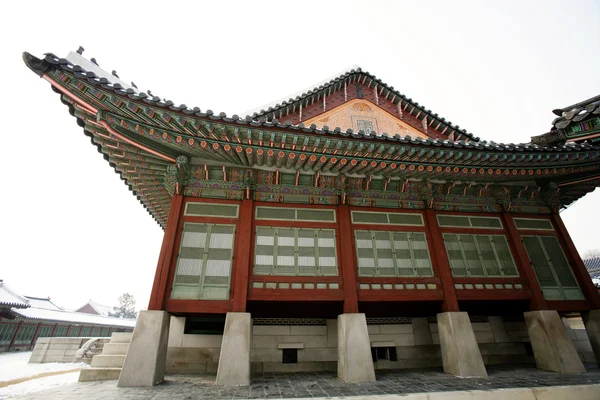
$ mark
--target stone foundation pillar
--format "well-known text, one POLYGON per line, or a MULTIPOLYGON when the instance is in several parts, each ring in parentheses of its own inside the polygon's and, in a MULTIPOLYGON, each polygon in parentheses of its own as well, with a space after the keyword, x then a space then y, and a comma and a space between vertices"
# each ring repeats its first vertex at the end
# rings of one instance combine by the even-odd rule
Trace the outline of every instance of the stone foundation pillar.
POLYGON ((487 373, 469 317, 466 312, 446 312, 437 314, 438 327, 444 372, 460 377, 487 377, 487 373))
POLYGON ((585 372, 585 369, 573 344, 557 312, 553 310, 526 311, 524 314, 527 327, 536 362, 537 368, 562 373, 576 373, 585 372))
POLYGON ((251 369, 250 354, 252 339, 252 322, 250 313, 230 312, 226 316, 225 325, 218 366, 216 382, 217 385, 236 386, 246 386, 250 384, 251 369))
POLYGON ((412 322, 413 330, 415 345, 433 345, 433 340, 429 325, 427 318, 412 318, 412 322))
POLYGON ((170 317, 168 313, 164 311, 140 311, 137 320, 135 328, 133 332, 131 341, 119 379, 118 387, 148 387, 153 386, 163 381, 165 373, 167 348, 170 317))
POLYGON ((600 310, 593 310, 582 313, 582 317, 588 337, 594 353, 597 364, 600 366, 600 310))
POLYGON ((371 382, 376 381, 370 346, 370 343, 365 314, 359 313, 347 313, 338 316, 338 378, 346 382, 371 382))

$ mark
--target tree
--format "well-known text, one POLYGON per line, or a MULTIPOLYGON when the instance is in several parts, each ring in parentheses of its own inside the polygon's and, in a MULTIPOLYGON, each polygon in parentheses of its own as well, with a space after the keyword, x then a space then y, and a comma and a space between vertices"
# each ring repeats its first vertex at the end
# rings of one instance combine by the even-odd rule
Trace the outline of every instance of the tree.
POLYGON ((135 306, 136 302, 133 296, 128 293, 124 293, 118 299, 119 303, 119 307, 113 307, 114 311, 113 313, 109 313, 109 316, 123 318, 137 318, 137 313, 135 310, 135 306))

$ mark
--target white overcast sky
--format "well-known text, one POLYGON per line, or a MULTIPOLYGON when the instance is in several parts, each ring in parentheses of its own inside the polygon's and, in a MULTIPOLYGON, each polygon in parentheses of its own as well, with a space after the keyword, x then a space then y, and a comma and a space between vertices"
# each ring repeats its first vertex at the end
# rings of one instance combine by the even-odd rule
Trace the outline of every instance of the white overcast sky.
MULTIPOLYGON (((600 94, 600 6, 598 1, 318 1, 161 2, 109 1, 14 1, 3 3, 0 19, 2 89, 1 104, 2 231, 0 250, 0 278, 23 295, 50 296, 60 305, 74 308, 90 299, 114 306, 120 293, 131 292, 142 309, 147 306, 163 232, 105 161, 46 82, 38 78, 22 63, 21 52, 28 51, 39 57, 47 51, 63 56, 83 45, 86 58, 95 57, 105 70, 116 70, 120 77, 169 100, 230 115, 252 109, 301 90, 355 64, 447 119, 486 140, 501 142, 528 142, 530 136, 547 132, 554 117, 551 111, 600 94)), ((561 214, 580 252, 600 248, 598 233, 598 191, 588 195, 561 214)))

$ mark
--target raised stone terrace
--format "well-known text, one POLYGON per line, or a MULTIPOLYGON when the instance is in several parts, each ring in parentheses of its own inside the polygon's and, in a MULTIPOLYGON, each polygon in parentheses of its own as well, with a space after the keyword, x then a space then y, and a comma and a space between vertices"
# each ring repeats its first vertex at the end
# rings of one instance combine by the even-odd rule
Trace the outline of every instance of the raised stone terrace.
POLYGON ((115 381, 93 382, 79 382, 41 391, 18 398, 23 399, 65 400, 72 399, 86 400, 107 399, 168 399, 172 400, 195 399, 261 399, 284 398, 324 398, 358 396, 372 397, 379 396, 389 399, 399 398, 424 400, 438 398, 444 394, 439 392, 454 392, 453 399, 477 399, 485 395, 485 399, 515 398, 522 399, 565 399, 596 399, 600 389, 600 368, 591 364, 586 364, 587 372, 579 374, 562 374, 538 370, 530 366, 487 366, 489 378, 462 379, 444 373, 441 368, 434 368, 411 370, 376 370, 376 382, 351 384, 340 381, 334 372, 302 373, 263 373, 254 375, 250 387, 227 387, 215 385, 215 374, 186 375, 169 375, 161 385, 147 388, 118 388, 115 381), (417 393, 430 393, 422 396, 408 396, 417 393))

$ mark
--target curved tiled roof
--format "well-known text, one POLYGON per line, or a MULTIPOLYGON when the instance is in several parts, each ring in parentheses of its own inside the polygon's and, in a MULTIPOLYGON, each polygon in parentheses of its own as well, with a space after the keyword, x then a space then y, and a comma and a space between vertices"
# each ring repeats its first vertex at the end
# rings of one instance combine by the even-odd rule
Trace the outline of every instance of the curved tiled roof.
POLYGON ((564 129, 570 126, 571 124, 580 122, 591 115, 600 115, 600 95, 594 97, 564 108, 553 110, 553 113, 559 116, 551 124, 557 129, 564 129))
POLYGON ((0 280, 0 308, 22 308, 22 309, 30 307, 29 300, 23 296, 20 295, 8 287, 4 282, 0 280))
POLYGON ((545 146, 532 143, 498 143, 491 141, 480 141, 448 140, 412 138, 411 136, 389 135, 385 133, 378 135, 371 135, 361 131, 356 132, 352 129, 343 130, 338 127, 332 129, 325 125, 320 129, 314 124, 308 127, 301 123, 294 125, 289 121, 283 123, 276 119, 268 120, 263 116, 247 116, 243 118, 235 114, 229 117, 223 112, 216 114, 210 109, 203 112, 199 107, 190 108, 184 104, 176 105, 172 100, 163 100, 156 96, 150 96, 143 92, 139 92, 131 88, 125 89, 120 83, 113 83, 104 77, 100 77, 93 72, 88 71, 64 58, 60 58, 50 53, 46 54, 43 60, 38 59, 25 51, 23 58, 27 66, 40 76, 53 67, 58 68, 74 74, 78 79, 84 79, 88 82, 130 99, 139 101, 168 110, 211 120, 255 127, 274 128, 307 133, 345 137, 354 139, 384 141, 440 147, 508 152, 535 152, 548 151, 567 152, 583 150, 598 150, 600 146, 583 143, 568 143, 545 146))
POLYGON ((335 88, 335 86, 340 84, 344 81, 357 76, 363 76, 370 80, 369 86, 372 83, 382 88, 382 95, 389 95, 390 93, 398 98, 407 102, 418 110, 423 112, 423 115, 428 117, 428 119, 440 122, 442 127, 447 127, 457 131, 462 135, 474 141, 478 141, 481 139, 453 124, 424 106, 396 90, 382 81, 374 75, 366 71, 359 67, 357 67, 343 73, 338 76, 333 78, 326 82, 288 100, 268 106, 258 112, 253 113, 252 118, 257 119, 265 117, 291 105, 301 103, 319 94, 335 88))

